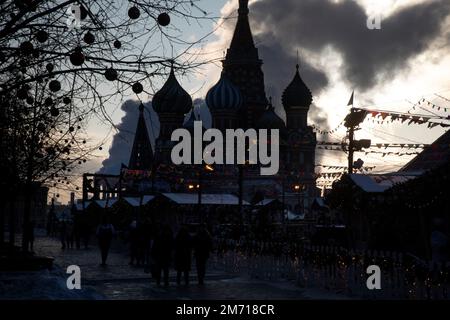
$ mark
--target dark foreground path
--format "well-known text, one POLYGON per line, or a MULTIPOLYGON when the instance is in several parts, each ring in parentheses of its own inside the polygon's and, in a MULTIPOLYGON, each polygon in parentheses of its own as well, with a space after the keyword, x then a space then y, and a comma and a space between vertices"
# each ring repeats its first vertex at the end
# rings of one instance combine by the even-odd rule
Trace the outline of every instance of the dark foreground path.
POLYGON ((140 268, 128 265, 127 247, 118 240, 114 241, 108 260, 108 267, 99 266, 100 256, 97 246, 92 243, 88 250, 82 249, 70 249, 62 250, 58 240, 44 236, 38 236, 35 242, 36 254, 55 257, 55 269, 49 272, 19 273, 12 272, 0 274, 0 298, 7 299, 134 299, 142 300, 149 299, 180 299, 184 300, 197 299, 330 299, 341 299, 345 297, 324 291, 298 288, 293 281, 282 280, 272 281, 265 281, 250 279, 246 276, 232 275, 227 274, 220 270, 209 268, 204 286, 199 286, 196 281, 194 269, 191 276, 191 283, 188 287, 183 285, 177 286, 175 282, 175 271, 171 269, 170 286, 166 288, 157 286, 153 280, 140 268), (68 290, 65 284, 66 275, 65 271, 69 265, 78 265, 81 270, 81 280, 82 290, 68 290))

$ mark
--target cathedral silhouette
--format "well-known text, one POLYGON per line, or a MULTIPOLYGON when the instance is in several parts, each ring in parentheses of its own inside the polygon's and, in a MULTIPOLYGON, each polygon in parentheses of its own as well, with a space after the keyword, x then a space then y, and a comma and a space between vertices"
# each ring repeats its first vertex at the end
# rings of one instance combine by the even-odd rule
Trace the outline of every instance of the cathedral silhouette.
POLYGON ((180 165, 175 169, 171 162, 171 150, 176 142, 171 142, 171 133, 178 128, 192 129, 194 121, 198 120, 194 112, 192 98, 183 88, 176 78, 173 65, 165 84, 155 94, 152 101, 152 107, 159 117, 160 131, 153 151, 144 117, 144 105, 140 105, 140 112, 129 162, 126 170, 138 174, 142 171, 152 173, 151 183, 147 182, 147 189, 141 179, 120 189, 135 196, 140 193, 149 194, 157 192, 188 192, 190 187, 201 187, 203 193, 225 193, 238 194, 241 200, 253 203, 267 199, 276 199, 284 204, 285 209, 298 214, 307 214, 314 198, 320 193, 316 187, 314 174, 315 160, 316 136, 312 127, 307 124, 309 108, 313 100, 312 93, 301 78, 298 63, 293 70, 294 76, 283 92, 281 101, 286 113, 286 123, 276 113, 271 100, 266 96, 262 61, 255 46, 249 22, 249 13, 248 0, 239 0, 238 18, 231 43, 222 62, 222 70, 219 81, 208 90, 205 101, 212 118, 212 127, 221 130, 242 128, 269 129, 278 129, 280 133, 280 170, 276 176, 261 176, 255 165, 221 165, 204 174, 200 186, 195 177, 202 174, 197 167, 180 165), (188 121, 184 120, 190 111, 188 121))

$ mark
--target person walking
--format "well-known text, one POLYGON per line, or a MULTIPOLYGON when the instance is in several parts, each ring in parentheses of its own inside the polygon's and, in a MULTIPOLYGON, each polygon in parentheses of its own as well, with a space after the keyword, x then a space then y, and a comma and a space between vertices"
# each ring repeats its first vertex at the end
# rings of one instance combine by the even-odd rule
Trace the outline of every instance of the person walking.
POLYGON ((59 223, 60 238, 61 244, 62 245, 61 249, 64 250, 66 249, 66 243, 67 229, 67 225, 65 220, 63 218, 59 223))
POLYGON ((102 223, 98 226, 97 231, 97 235, 100 249, 101 253, 101 257, 102 261, 101 265, 106 267, 106 262, 108 255, 113 235, 115 234, 115 231, 113 226, 105 216, 102 220, 102 223))
POLYGON ((192 240, 188 230, 186 227, 182 227, 179 231, 176 237, 175 242, 175 268, 177 272, 177 283, 179 286, 181 282, 181 278, 182 272, 184 275, 184 280, 186 285, 190 284, 189 283, 189 272, 191 268, 192 240))
POLYGON ((173 243, 173 234, 171 229, 169 225, 164 225, 155 237, 152 249, 152 256, 155 262, 155 269, 157 285, 159 286, 161 282, 161 273, 164 272, 164 285, 167 286, 169 285, 169 268, 171 260, 172 255, 173 243))
POLYGON ((139 264, 138 250, 139 244, 139 234, 137 222, 136 220, 133 220, 130 225, 129 228, 129 236, 128 238, 129 242, 130 256, 130 260, 129 264, 132 265, 136 262, 138 266, 139 264))
POLYGON ((212 249, 212 239, 205 225, 202 225, 199 229, 194 239, 194 252, 196 263, 197 272, 198 278, 198 283, 203 286, 206 272, 206 264, 210 253, 212 249))
POLYGON ((34 234, 35 222, 33 221, 29 221, 31 222, 25 223, 24 229, 26 245, 26 251, 29 252, 33 253, 34 239, 35 238, 34 234))

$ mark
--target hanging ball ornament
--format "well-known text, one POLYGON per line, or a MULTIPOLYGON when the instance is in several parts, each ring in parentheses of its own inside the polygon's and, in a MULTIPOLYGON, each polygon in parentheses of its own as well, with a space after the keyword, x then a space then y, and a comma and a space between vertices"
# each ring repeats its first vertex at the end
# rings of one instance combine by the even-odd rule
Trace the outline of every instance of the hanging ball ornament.
POLYGON ((133 84, 132 89, 134 93, 138 94, 142 92, 143 91, 143 87, 141 83, 137 82, 133 84))
POLYGON ((59 91, 61 89, 61 85, 59 81, 57 80, 52 80, 51 82, 50 80, 49 87, 50 91, 55 92, 59 91))
POLYGON ((95 37, 92 33, 88 31, 84 36, 83 38, 84 40, 87 44, 91 44, 95 42, 95 37))
POLYGON ((17 97, 22 100, 24 100, 28 98, 28 90, 24 87, 23 87, 17 90, 17 97))
POLYGON ((48 63, 46 66, 46 70, 50 73, 54 70, 54 65, 52 63, 48 63))
POLYGON ((139 18, 140 14, 140 10, 136 7, 135 6, 131 7, 128 11, 128 14, 129 18, 134 19, 134 20, 139 18))
POLYGON ((159 14, 157 18, 158 24, 162 26, 168 26, 170 23, 170 17, 166 12, 159 14))
POLYGON ((30 54, 34 49, 34 48, 33 44, 29 41, 24 41, 20 46, 20 50, 25 54, 30 54))
POLYGON ((29 97, 26 98, 26 102, 30 105, 32 105, 34 102, 34 98, 29 96, 29 97))
POLYGON ((122 45, 120 41, 119 40, 115 40, 114 42, 114 46, 116 49, 120 49, 122 45))
POLYGON ((43 30, 39 30, 36 34, 36 40, 37 38, 38 42, 43 43, 47 41, 48 39, 48 34, 47 32, 43 30))
POLYGON ((63 103, 66 104, 66 105, 71 103, 71 99, 68 97, 64 97, 63 99, 63 103))
POLYGON ((49 98, 46 98, 44 102, 46 106, 51 106, 53 105, 53 101, 52 98, 48 97, 49 98))
POLYGON ((112 81, 118 80, 117 79, 117 71, 111 67, 111 68, 106 69, 105 73, 104 74, 107 80, 112 81))
POLYGON ((76 47, 73 53, 71 53, 70 58, 71 63, 75 66, 80 66, 84 63, 85 59, 85 57, 80 47, 76 47))
POLYGON ((37 130, 41 132, 44 132, 46 128, 45 124, 43 123, 39 123, 37 126, 37 130))

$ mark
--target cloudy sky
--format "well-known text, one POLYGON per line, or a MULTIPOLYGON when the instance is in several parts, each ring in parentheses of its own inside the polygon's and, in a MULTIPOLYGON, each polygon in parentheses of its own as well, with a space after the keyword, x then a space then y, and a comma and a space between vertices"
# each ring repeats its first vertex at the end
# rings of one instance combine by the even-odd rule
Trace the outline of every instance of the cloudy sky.
MULTIPOLYGON (((313 92, 314 104, 310 111, 310 124, 314 124, 323 129, 334 129, 342 120, 349 109, 346 105, 351 94, 355 89, 355 106, 405 112, 411 109, 412 104, 424 98, 439 106, 450 107, 450 103, 436 95, 450 99, 450 0, 250 0, 250 22, 263 64, 267 96, 272 96, 277 112, 284 118, 280 100, 282 91, 293 77, 298 51, 302 78, 313 92), (366 25, 368 16, 381 16, 381 30, 369 30, 366 25)), ((223 18, 186 28, 184 36, 190 39, 198 39, 212 31, 212 35, 196 49, 201 50, 203 59, 212 60, 221 58, 229 45, 236 20, 238 0, 203 0, 200 4, 209 14, 223 18)), ((371 138, 373 142, 420 143, 430 143, 446 131, 440 127, 429 129, 424 125, 375 124, 366 120, 356 138, 371 138)), ((193 98, 203 98, 207 91, 218 79, 221 69, 220 63, 213 62, 178 79, 193 98)), ((124 148, 119 154, 123 154, 130 139, 121 134, 115 136, 108 126, 93 122, 90 126, 93 137, 97 139, 107 138, 105 148, 83 171, 95 172, 102 167, 101 162, 109 156, 108 149, 113 145, 112 141, 120 139, 124 148)), ((376 165, 375 172, 389 172, 397 169, 411 158, 359 154, 367 165, 376 165)), ((117 105, 111 107, 112 118, 123 127, 133 127, 137 115, 129 104, 122 106, 123 101, 116 101, 117 105)), ((345 154, 334 151, 318 150, 317 155, 319 164, 345 163, 345 154)), ((318 140, 341 141, 346 131, 342 128, 332 135, 318 135, 318 140)), ((411 112, 431 115, 430 111, 445 116, 450 115, 425 107, 411 112)), ((144 100, 151 100, 151 97, 140 97, 144 100)))

